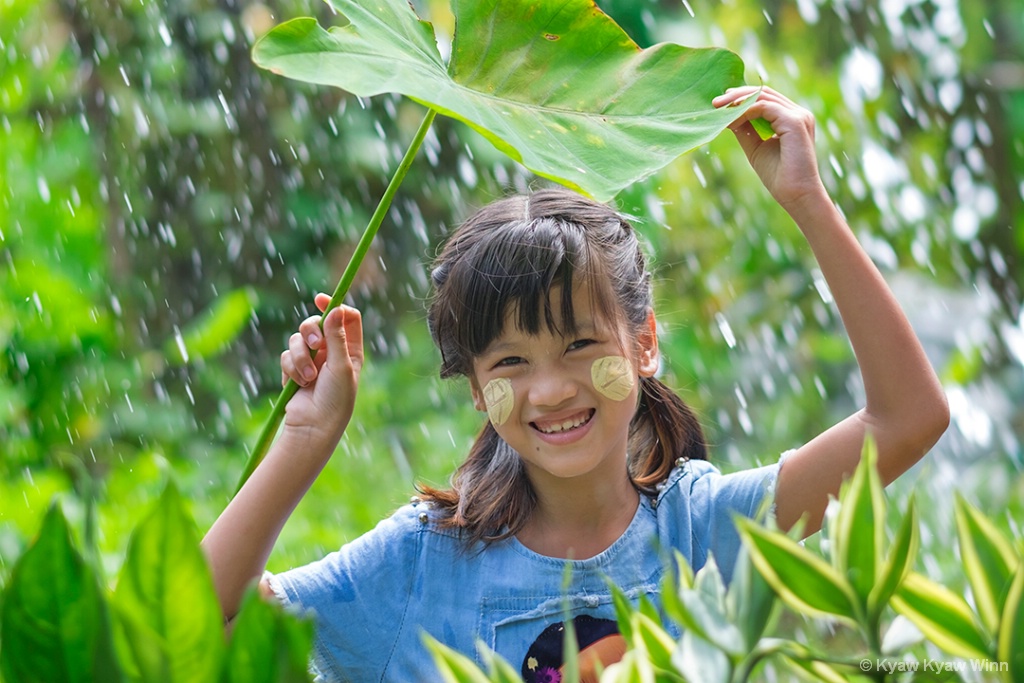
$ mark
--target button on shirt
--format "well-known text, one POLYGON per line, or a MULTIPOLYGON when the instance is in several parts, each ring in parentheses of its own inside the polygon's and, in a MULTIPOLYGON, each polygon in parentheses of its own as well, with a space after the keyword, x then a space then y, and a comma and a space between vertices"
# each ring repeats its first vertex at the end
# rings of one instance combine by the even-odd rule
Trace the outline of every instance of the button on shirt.
MULTIPOLYGON (((633 519, 622 536, 598 556, 577 561, 546 557, 531 551, 513 537, 500 542, 470 546, 460 540, 456 531, 439 529, 428 503, 408 504, 367 533, 319 561, 268 578, 276 597, 299 612, 313 614, 317 625, 312 667, 319 682, 376 681, 412 682, 436 680, 437 672, 422 639, 424 633, 481 662, 476 643, 481 642, 518 668, 526 671, 537 662, 532 652, 545 630, 563 621, 567 601, 572 616, 585 615, 596 623, 616 620, 608 580, 615 584, 634 602, 643 594, 659 605, 660 583, 672 551, 679 551, 696 571, 712 553, 728 582, 741 543, 732 518, 733 512, 753 517, 765 499, 773 494, 779 463, 725 475, 707 461, 689 461, 675 468, 655 500, 643 496, 633 519), (571 574, 568 592, 562 587, 567 565, 571 574)), ((671 633, 679 635, 674 624, 665 624, 671 633)))

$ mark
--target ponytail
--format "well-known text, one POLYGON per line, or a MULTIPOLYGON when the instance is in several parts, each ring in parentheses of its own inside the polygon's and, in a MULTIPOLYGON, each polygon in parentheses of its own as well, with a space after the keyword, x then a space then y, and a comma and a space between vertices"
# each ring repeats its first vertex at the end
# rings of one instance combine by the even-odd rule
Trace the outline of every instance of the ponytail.
POLYGON ((630 454, 629 465, 630 475, 635 485, 642 491, 651 495, 655 494, 657 484, 665 480, 679 460, 707 460, 707 448, 703 431, 695 413, 672 389, 654 377, 641 377, 640 382, 640 397, 637 411, 631 424, 628 450, 630 454))
POLYGON ((420 484, 417 488, 424 499, 434 504, 440 511, 439 523, 442 528, 456 529, 466 534, 464 538, 468 543, 498 541, 514 535, 523 527, 536 506, 536 496, 520 457, 497 433, 488 420, 472 446, 466 459, 453 474, 450 489, 437 489, 420 484))

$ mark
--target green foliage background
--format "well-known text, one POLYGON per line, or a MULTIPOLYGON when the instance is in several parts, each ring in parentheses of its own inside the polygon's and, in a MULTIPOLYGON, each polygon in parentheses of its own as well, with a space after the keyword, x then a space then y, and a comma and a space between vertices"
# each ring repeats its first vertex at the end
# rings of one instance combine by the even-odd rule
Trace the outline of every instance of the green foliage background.
MULTIPOLYGON (((83 499, 95 490, 101 507, 94 539, 110 577, 124 559, 129 531, 172 476, 204 529, 229 498, 278 383, 277 356, 300 319, 311 312, 313 292, 331 289, 422 112, 418 105, 387 96, 367 101, 276 77, 253 67, 248 49, 276 21, 310 13, 329 25, 331 12, 317 1, 0 0, 0 584, 57 495, 76 535, 87 529, 83 499)), ((662 40, 734 48, 749 65, 748 82, 761 79, 810 107, 818 117, 822 173, 852 226, 890 278, 950 390, 955 425, 930 458, 896 486, 924 488, 920 570, 940 581, 952 575, 950 493, 956 486, 1006 528, 1024 517, 1021 287, 1024 282, 1024 11, 1015 0, 604 1, 598 1, 643 46, 662 40)), ((733 140, 725 135, 617 198, 622 209, 636 217, 655 258, 666 377, 703 416, 719 462, 727 469, 771 460, 850 412, 859 394, 852 355, 798 233, 758 185, 733 140)), ((269 567, 274 571, 316 558, 369 527, 410 495, 415 479, 442 483, 481 424, 459 383, 441 383, 422 313, 430 257, 445 232, 482 202, 537 182, 462 124, 438 119, 349 298, 365 312, 370 359, 353 423, 337 455, 286 529, 269 567)), ((452 28, 443 1, 416 4, 448 36, 452 28)))

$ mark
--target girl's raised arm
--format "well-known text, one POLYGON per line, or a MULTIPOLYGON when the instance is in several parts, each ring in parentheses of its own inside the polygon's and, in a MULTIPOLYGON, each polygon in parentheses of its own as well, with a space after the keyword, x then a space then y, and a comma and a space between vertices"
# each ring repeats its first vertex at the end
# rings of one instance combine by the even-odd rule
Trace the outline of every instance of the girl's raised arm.
MULTIPOLYGON (((268 557, 285 522, 331 456, 352 415, 358 380, 363 363, 362 323, 360 313, 354 308, 339 306, 326 315, 321 333, 318 315, 305 320, 289 341, 289 348, 281 356, 283 384, 291 377, 302 387, 287 404, 283 430, 259 466, 209 530, 202 542, 214 579, 215 586, 226 620, 236 614, 246 588, 262 575, 268 557), (316 358, 311 358, 311 349, 317 349, 316 358)), ((321 294, 316 297, 316 305, 323 311, 331 297, 321 294)))
MULTIPOLYGON (((814 119, 810 112, 765 86, 756 101, 732 127, 749 161, 771 194, 792 217, 808 241, 831 292, 851 342, 861 372, 866 395, 865 407, 798 448, 782 466, 776 490, 776 509, 779 526, 788 529, 806 514, 806 534, 819 530, 830 493, 837 496, 841 482, 858 464, 865 436, 870 433, 878 445, 878 467, 883 483, 890 483, 925 455, 949 425, 949 410, 942 387, 915 334, 884 279, 861 247, 828 195, 819 177, 814 147, 814 119), (776 136, 763 141, 748 122, 759 117, 769 121, 776 136)), ((755 86, 733 89, 714 100, 715 106, 726 106, 757 94, 755 86)))

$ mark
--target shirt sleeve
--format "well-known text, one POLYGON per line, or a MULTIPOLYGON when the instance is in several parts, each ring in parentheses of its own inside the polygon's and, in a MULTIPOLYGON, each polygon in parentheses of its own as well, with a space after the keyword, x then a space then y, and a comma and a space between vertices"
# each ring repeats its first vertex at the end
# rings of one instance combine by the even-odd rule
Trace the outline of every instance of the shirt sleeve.
POLYGON ((706 564, 709 554, 713 556, 727 584, 730 580, 742 544, 734 519, 735 514, 756 518, 763 513, 770 513, 774 503, 775 486, 782 461, 776 463, 723 475, 712 463, 704 461, 689 461, 683 466, 685 471, 677 485, 681 488, 680 494, 687 500, 682 507, 689 516, 692 539, 691 562, 695 570, 706 564))
POLYGON ((412 586, 417 549, 420 538, 413 514, 408 508, 404 508, 369 532, 316 562, 269 577, 268 582, 276 597, 291 610, 314 618, 316 626, 312 667, 318 681, 380 681, 394 652, 394 645, 413 593, 412 586))

